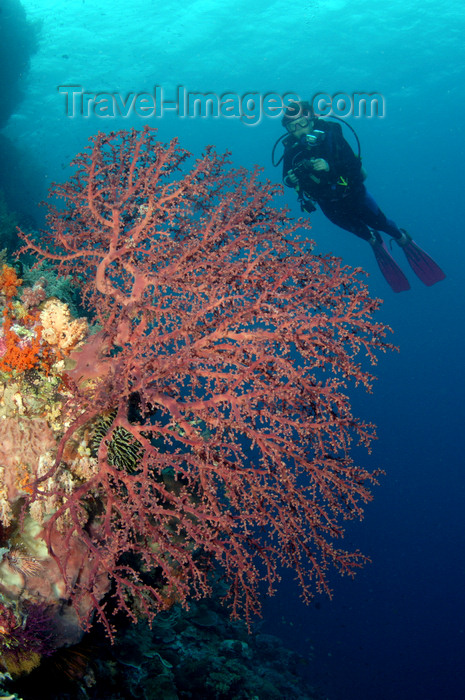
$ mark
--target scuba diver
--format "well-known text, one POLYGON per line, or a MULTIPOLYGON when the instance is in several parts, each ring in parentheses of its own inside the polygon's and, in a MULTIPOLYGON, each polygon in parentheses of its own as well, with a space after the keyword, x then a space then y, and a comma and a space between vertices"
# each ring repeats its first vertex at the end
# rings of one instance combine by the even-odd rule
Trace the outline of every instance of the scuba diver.
POLYGON ((330 221, 370 243, 382 274, 394 292, 406 291, 411 288, 407 278, 388 251, 379 231, 389 234, 403 251, 412 269, 422 282, 429 286, 445 278, 444 272, 412 239, 410 235, 385 216, 366 189, 364 182, 366 175, 361 163, 360 146, 357 135, 350 125, 359 146, 359 154, 356 156, 343 136, 341 124, 323 120, 316 116, 308 101, 294 102, 286 108, 282 121, 287 133, 276 142, 272 155, 273 165, 278 165, 283 160, 283 183, 296 190, 303 211, 310 213, 316 210, 316 203, 330 221), (284 148, 284 155, 275 163, 274 154, 277 145, 282 139, 284 148))

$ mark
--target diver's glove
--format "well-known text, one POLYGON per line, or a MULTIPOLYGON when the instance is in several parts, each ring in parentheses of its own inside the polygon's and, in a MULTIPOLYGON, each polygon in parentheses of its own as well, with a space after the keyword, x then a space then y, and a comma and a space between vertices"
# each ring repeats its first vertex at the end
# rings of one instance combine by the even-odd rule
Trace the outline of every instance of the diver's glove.
POLYGON ((293 187, 295 188, 299 186, 299 182, 298 177, 295 171, 291 169, 287 173, 284 178, 284 182, 286 186, 293 187))
POLYGON ((325 159, 321 158, 313 158, 309 160, 311 165, 312 170, 329 172, 330 168, 330 167, 328 163, 325 159))

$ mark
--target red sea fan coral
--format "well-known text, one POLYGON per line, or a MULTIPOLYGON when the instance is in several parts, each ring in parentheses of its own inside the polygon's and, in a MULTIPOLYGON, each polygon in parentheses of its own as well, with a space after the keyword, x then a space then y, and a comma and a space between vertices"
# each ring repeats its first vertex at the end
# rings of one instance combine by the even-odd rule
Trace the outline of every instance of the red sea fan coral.
MULTIPOLYGON (((345 391, 348 380, 370 387, 371 377, 361 365, 384 345, 385 328, 372 320, 377 306, 358 276, 333 257, 314 256, 308 243, 298 241, 302 222, 292 223, 286 212, 271 203, 279 188, 259 182, 258 173, 232 169, 210 149, 187 170, 188 154, 173 140, 168 146, 156 141, 154 130, 139 131, 98 134, 74 163, 75 173, 67 183, 55 186, 51 196, 63 199, 63 209, 49 208, 50 230, 38 241, 23 233, 27 249, 55 262, 60 273, 70 275, 82 285, 84 297, 102 330, 74 355, 77 365, 68 375, 73 395, 66 408, 66 416, 75 416, 61 440, 55 470, 66 453, 66 445, 78 431, 101 422, 95 448, 98 466, 93 475, 70 493, 60 493, 61 505, 45 523, 49 544, 54 527, 67 527, 67 537, 82 540, 89 551, 86 590, 80 590, 78 581, 68 581, 75 601, 89 594, 107 626, 107 615, 91 585, 105 571, 112 580, 118 606, 134 616, 134 610, 150 615, 174 599, 182 601, 210 592, 205 559, 217 561, 229 581, 233 615, 258 611, 257 586, 264 579, 273 590, 281 564, 293 568, 307 599, 313 588, 329 591, 326 572, 330 565, 350 575, 366 558, 339 548, 336 541, 343 535, 342 520, 360 517, 374 476, 352 462, 348 451, 353 440, 368 444, 374 430, 354 417, 345 391), (131 446, 135 461, 128 467, 115 457, 120 442, 131 446)), ((67 579, 67 561, 60 557, 61 574, 67 579)), ((34 499, 42 498, 40 481, 35 488, 34 499)))

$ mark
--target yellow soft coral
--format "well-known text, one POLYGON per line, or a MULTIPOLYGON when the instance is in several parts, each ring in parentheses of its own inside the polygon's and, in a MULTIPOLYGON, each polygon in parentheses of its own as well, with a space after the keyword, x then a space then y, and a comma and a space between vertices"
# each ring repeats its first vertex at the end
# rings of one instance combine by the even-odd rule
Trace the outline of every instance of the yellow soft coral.
POLYGON ((67 304, 55 298, 51 298, 45 303, 40 314, 40 323, 42 327, 42 339, 50 345, 66 354, 82 340, 84 339, 88 331, 88 325, 86 319, 73 319, 67 304))
POLYGON ((4 669, 14 677, 26 675, 39 666, 41 657, 38 653, 26 650, 24 651, 16 649, 14 651, 8 652, 2 654, 1 663, 4 669))

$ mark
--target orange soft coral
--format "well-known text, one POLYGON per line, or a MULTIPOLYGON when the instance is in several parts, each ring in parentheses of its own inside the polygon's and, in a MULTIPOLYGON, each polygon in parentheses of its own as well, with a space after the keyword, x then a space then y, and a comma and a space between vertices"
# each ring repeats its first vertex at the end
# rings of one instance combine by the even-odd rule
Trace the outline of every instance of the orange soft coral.
POLYGON ((22 280, 18 278, 17 274, 15 269, 5 264, 4 263, 0 273, 0 291, 4 294, 7 299, 11 299, 15 296, 17 292, 17 288, 22 284, 22 280))
POLYGON ((33 336, 26 341, 20 339, 18 335, 12 328, 12 309, 10 304, 4 310, 3 336, 2 334, 3 344, 6 348, 0 359, 0 371, 10 373, 14 371, 21 372, 40 366, 44 370, 48 372, 51 362, 49 354, 42 345, 41 340, 41 325, 35 326, 33 336))

